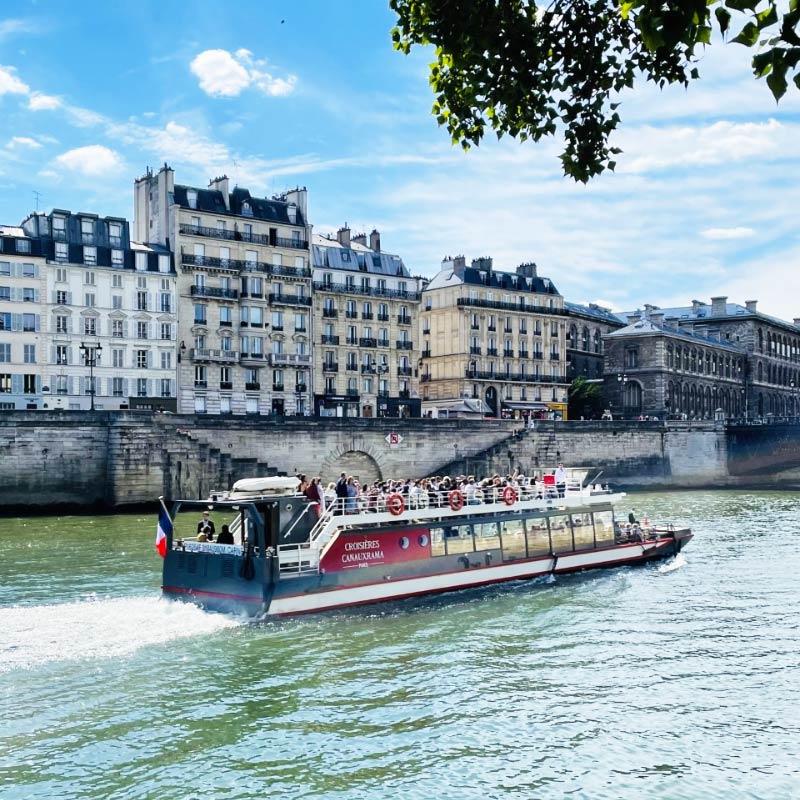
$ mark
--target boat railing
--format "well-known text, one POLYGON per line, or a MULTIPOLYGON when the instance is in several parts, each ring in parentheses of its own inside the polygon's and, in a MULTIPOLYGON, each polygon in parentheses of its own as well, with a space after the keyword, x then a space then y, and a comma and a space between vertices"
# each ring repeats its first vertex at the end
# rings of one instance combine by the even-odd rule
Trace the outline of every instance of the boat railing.
POLYGON ((283 544, 278 547, 278 557, 279 573, 281 577, 292 577, 319 573, 319 549, 311 542, 293 544, 283 544))

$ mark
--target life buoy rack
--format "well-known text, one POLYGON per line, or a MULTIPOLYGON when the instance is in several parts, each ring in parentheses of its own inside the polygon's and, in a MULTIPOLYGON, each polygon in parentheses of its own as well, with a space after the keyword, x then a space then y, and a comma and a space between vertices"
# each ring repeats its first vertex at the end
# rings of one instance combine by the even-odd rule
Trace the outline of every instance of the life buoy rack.
POLYGON ((388 496, 386 503, 388 512, 396 517, 402 514, 405 509, 405 505, 402 495, 395 493, 388 496))
POLYGON ((463 493, 457 489, 453 489, 448 496, 448 504, 453 511, 457 511, 463 508, 465 501, 463 493))
POLYGON ((506 486, 503 491, 502 496, 504 501, 506 505, 511 506, 516 502, 517 498, 517 494, 513 486, 506 486))

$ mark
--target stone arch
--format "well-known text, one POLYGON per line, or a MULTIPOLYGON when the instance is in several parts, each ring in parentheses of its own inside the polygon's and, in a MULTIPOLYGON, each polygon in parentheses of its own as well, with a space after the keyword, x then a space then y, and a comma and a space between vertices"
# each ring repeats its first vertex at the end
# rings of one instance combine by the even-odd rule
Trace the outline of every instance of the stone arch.
POLYGON ((378 459, 372 454, 366 450, 341 447, 330 453, 321 466, 320 473, 325 484, 338 479, 340 473, 344 472, 357 478, 360 484, 370 483, 375 480, 383 480, 384 472, 378 459))

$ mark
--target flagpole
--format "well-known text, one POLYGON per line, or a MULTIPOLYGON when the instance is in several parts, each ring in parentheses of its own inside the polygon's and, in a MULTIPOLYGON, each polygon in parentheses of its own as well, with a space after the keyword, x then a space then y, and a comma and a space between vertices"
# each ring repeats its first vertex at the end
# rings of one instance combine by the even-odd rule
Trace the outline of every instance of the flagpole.
POLYGON ((174 522, 164 502, 164 496, 159 496, 158 499, 166 515, 170 522, 174 526, 174 522))

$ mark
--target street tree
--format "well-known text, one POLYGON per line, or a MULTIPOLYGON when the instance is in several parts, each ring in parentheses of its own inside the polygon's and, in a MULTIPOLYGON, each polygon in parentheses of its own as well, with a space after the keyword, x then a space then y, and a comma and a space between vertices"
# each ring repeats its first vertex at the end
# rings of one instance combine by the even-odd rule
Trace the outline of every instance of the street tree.
POLYGON ((662 88, 673 83, 687 86, 699 77, 698 60, 718 30, 727 41, 750 48, 755 77, 764 79, 777 102, 787 90, 789 78, 800 89, 800 34, 800 0, 735 0, 556 0, 538 4, 533 0, 389 0, 399 22, 391 32, 395 48, 407 54, 414 45, 433 46, 436 60, 430 65, 430 83, 435 97, 432 112, 456 143, 467 149, 481 142, 487 129, 525 141, 563 134, 565 146, 560 156, 565 174, 583 183, 607 169, 613 170, 620 150, 609 143, 620 122, 620 96, 640 81, 651 81, 662 88))

